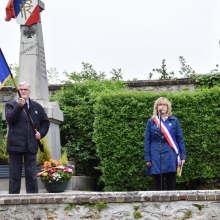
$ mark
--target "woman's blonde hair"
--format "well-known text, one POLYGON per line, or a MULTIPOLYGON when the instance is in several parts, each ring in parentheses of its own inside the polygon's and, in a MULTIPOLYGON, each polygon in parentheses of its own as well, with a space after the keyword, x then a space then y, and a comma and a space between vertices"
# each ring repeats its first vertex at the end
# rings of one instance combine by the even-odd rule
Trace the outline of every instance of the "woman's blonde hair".
POLYGON ((158 109, 158 105, 161 104, 165 104, 163 103, 167 104, 167 115, 168 117, 172 115, 172 111, 171 102, 165 97, 161 97, 159 98, 155 101, 153 110, 153 114, 152 118, 153 118, 157 115, 159 114, 158 109))

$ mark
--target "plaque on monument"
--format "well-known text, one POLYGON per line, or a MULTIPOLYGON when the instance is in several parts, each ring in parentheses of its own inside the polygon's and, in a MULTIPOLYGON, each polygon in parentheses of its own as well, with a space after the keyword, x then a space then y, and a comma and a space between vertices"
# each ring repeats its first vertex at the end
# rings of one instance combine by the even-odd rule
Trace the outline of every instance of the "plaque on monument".
POLYGON ((39 9, 38 0, 25 0, 27 1, 19 0, 15 0, 14 2, 16 18, 17 23, 21 25, 26 25, 28 26, 33 24, 39 22, 40 18, 39 9))

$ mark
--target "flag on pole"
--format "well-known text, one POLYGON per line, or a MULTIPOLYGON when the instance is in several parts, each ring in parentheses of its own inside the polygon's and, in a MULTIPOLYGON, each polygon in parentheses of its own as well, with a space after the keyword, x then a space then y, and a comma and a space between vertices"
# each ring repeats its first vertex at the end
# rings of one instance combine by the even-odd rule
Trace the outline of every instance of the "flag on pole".
POLYGON ((9 0, 9 1, 6 8, 6 16, 5 20, 10 22, 11 18, 16 18, 16 22, 21 25, 24 25, 29 26, 40 21, 40 16, 38 0, 9 0))
POLYGON ((9 0, 9 1, 6 7, 6 16, 5 20, 8 21, 12 20, 11 19, 11 18, 15 18, 15 16, 14 3, 13 5, 14 0, 9 0))
POLYGON ((40 18, 40 14, 39 9, 38 0, 14 0, 14 6, 16 19, 17 23, 21 25, 25 25, 29 26, 35 23, 39 22, 40 18))
POLYGON ((10 71, 7 63, 2 52, 1 47, 0 49, 0 90, 3 87, 7 80, 11 78, 11 73, 10 71))
MULTIPOLYGON (((0 89, 1 89, 8 79, 12 78, 14 85, 17 91, 20 98, 21 98, 21 95, 19 91, 13 76, 11 72, 3 54, 1 48, 0 49, 0 89)), ((37 133, 37 131, 33 123, 33 121, 30 116, 27 106, 27 105, 22 106, 24 107, 26 114, 35 134, 37 133)), ((43 151, 44 153, 44 148, 40 141, 41 140, 37 140, 39 147, 42 153, 43 151)))

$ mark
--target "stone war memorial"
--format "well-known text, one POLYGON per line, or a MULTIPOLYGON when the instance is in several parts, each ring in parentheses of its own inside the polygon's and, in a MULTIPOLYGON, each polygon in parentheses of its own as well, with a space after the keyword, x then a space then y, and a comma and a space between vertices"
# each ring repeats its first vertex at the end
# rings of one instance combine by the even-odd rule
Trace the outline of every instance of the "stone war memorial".
MULTIPOLYGON (((146 220, 158 220, 162 219, 167 220, 177 219, 181 220, 186 219, 216 220, 220 219, 220 190, 214 190, 172 191, 143 191, 121 192, 98 192, 73 190, 75 185, 80 184, 78 188, 82 187, 83 182, 77 183, 77 177, 74 177, 65 192, 59 193, 49 193, 43 188, 43 184, 39 185, 39 194, 28 194, 24 193, 18 194, 8 194, 5 189, 8 184, 8 180, 5 181, 0 178, 0 220, 24 219, 29 220, 36 219, 40 220, 53 219, 73 219, 78 220, 82 219, 129 220, 137 219, 146 220)), ((42 28, 42 26, 39 13, 39 20, 31 25, 29 20, 25 25, 20 25, 21 36, 20 40, 19 67, 18 82, 26 81, 30 83, 31 89, 31 98, 41 104, 45 110, 51 123, 49 132, 47 136, 53 159, 59 160, 61 155, 60 137, 59 124, 64 120, 62 111, 61 111, 57 102, 50 102, 47 77, 46 64, 42 28)), ((9 0, 9 2, 18 1, 24 6, 23 11, 25 18, 25 13, 29 13, 30 8, 33 2, 38 2, 40 13, 45 9, 44 3, 40 0, 9 0)), ((144 91, 146 86, 142 81, 140 87, 144 87, 144 91)), ((17 98, 13 94, 9 97, 17 98)))
MULTIPOLYGON (((20 25, 21 36, 20 45, 19 66, 18 81, 21 82, 25 81, 30 83, 31 89, 31 98, 36 101, 40 103, 44 108, 50 120, 50 127, 49 131, 47 135, 49 145, 51 149, 53 159, 59 160, 61 156, 59 124, 63 121, 63 114, 59 107, 58 102, 49 102, 49 97, 47 76, 45 55, 42 28, 41 21, 30 26, 20 25)), ((44 9, 44 3, 41 1, 39 1, 39 8, 41 13, 44 9)))
MULTIPOLYGON (((15 0, 14 3, 18 4, 24 8, 20 11, 24 14, 22 19, 17 16, 16 19, 17 23, 20 24, 20 34, 21 32, 20 42, 19 65, 18 82, 27 82, 30 84, 31 92, 30 98, 35 101, 41 104, 45 111, 50 121, 50 126, 49 130, 47 134, 48 144, 51 150, 51 157, 55 160, 60 160, 61 156, 61 152, 60 133, 59 124, 64 120, 63 116, 63 112, 61 111, 58 102, 49 102, 49 93, 47 76, 43 37, 41 20, 40 18, 40 14, 45 8, 45 4, 41 1, 25 1, 15 0), (37 20, 33 20, 28 19, 28 14, 30 15, 31 6, 35 7, 39 9, 38 12, 39 16, 35 16, 37 20), (24 18, 26 18, 26 22, 25 23, 24 18)), ((73 176, 68 184, 67 189, 74 189, 93 188, 93 182, 92 178, 82 177, 73 176)), ((0 179, 2 183, 0 189, 8 191, 8 178, 0 179)), ((38 185, 40 192, 41 190, 45 191, 45 186, 38 177, 38 185)), ((6 101, 17 100, 17 94, 10 100, 6 101)), ((24 189, 24 179, 22 178, 22 189, 24 189)), ((37 15, 36 10, 34 10, 35 15, 37 15)), ((3 111, 3 119, 5 117, 3 111)), ((26 174, 22 174, 22 176, 26 174)), ((16 13, 16 6, 15 11, 16 13)))

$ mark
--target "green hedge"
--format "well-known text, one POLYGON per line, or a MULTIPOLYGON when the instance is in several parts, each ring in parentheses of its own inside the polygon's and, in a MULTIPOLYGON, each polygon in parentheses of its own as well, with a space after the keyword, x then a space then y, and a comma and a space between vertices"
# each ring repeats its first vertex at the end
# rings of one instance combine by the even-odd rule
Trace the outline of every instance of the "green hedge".
POLYGON ((92 140, 93 134, 93 129, 94 117, 93 106, 96 101, 96 97, 102 92, 107 91, 119 90, 124 88, 126 86, 124 82, 116 82, 108 80, 100 81, 87 80, 83 83, 76 83, 71 86, 62 88, 54 97, 51 97, 51 100, 58 101, 60 107, 64 114, 64 122, 60 124, 61 138, 61 143, 64 149, 67 150, 68 156, 70 158, 74 158, 75 162, 77 175, 85 175, 89 176, 100 175, 95 173, 98 171, 93 169, 98 165, 99 161, 96 155, 96 146, 92 140))
POLYGON ((102 172, 101 181, 104 182, 106 191, 149 190, 153 190, 153 178, 145 175, 145 171, 146 167, 144 159, 144 139, 146 123, 148 119, 152 116, 154 102, 158 97, 163 96, 167 97, 172 103, 173 115, 179 118, 182 129, 186 146, 187 160, 184 166, 182 177, 177 179, 179 189, 193 188, 195 183, 199 181, 204 182, 207 180, 217 181, 220 176, 219 168, 220 164, 220 88, 216 87, 209 90, 205 90, 197 92, 156 93, 150 92, 125 91, 115 92, 110 92, 106 94, 101 94, 98 98, 95 107, 94 140, 97 147, 97 153, 101 162, 99 168, 102 172))

